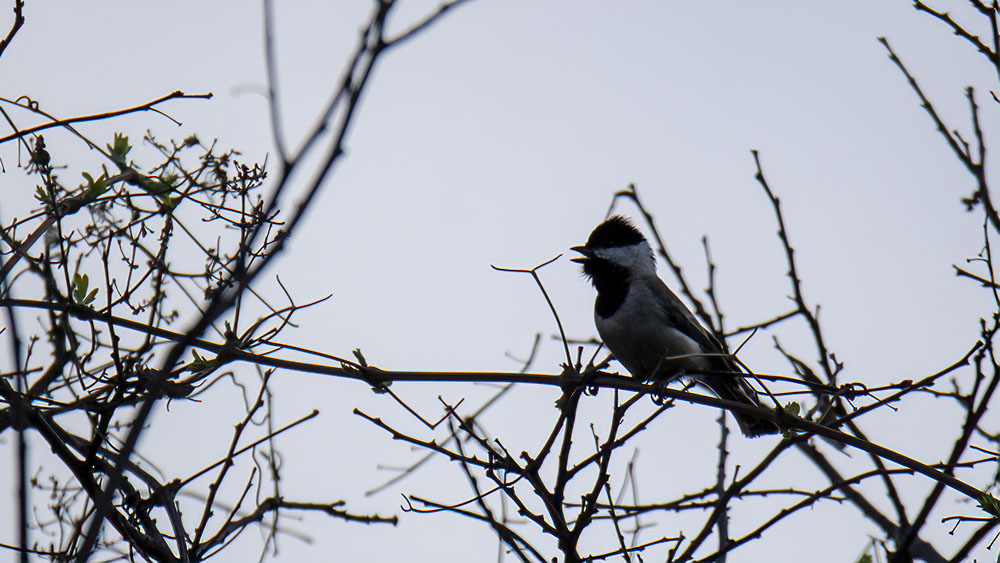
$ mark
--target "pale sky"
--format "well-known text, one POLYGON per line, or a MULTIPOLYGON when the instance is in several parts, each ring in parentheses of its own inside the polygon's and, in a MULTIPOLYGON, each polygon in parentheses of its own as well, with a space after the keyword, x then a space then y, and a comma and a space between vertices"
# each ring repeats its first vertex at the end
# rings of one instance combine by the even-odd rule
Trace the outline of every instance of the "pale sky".
MULTIPOLYGON (((929 374, 957 360, 976 340, 979 317, 990 313, 988 296, 953 272, 982 249, 982 213, 966 213, 960 201, 974 186, 875 37, 886 36, 951 126, 971 138, 965 86, 975 85, 988 135, 999 115, 987 92, 997 81, 985 58, 906 1, 600 2, 474 0, 380 62, 361 105, 342 161, 290 248, 260 285, 265 294, 279 296, 275 273, 301 302, 333 294, 329 302, 303 313, 284 340, 344 357, 359 347, 372 364, 386 369, 511 371, 539 331, 545 339, 533 372, 557 373, 562 354, 550 312, 529 277, 494 272, 489 265, 529 268, 581 243, 604 216, 613 193, 634 181, 674 255, 698 289, 707 283, 700 239, 708 234, 717 266, 718 288, 729 328, 758 322, 790 310, 787 270, 768 201, 755 181, 751 149, 759 149, 769 183, 781 198, 808 300, 821 306, 828 345, 846 365, 842 378, 874 386, 929 374)), ((264 89, 262 8, 254 2, 50 2, 26 5, 27 23, 0 61, 0 96, 29 95, 56 116, 66 117, 132 106, 177 90, 215 93, 211 101, 175 101, 164 107, 183 127, 150 113, 80 127, 102 143, 121 130, 137 142, 147 129, 176 140, 193 133, 242 151, 245 161, 260 161, 273 150, 264 89)), ((277 440, 283 456, 283 493, 289 500, 345 500, 351 512, 401 515, 399 527, 367 526, 311 515, 287 526, 312 540, 280 539, 280 561, 496 560, 496 538, 486 526, 446 514, 402 514, 401 495, 413 493, 445 502, 463 501, 469 493, 459 467, 440 459, 375 497, 363 493, 393 476, 377 466, 404 466, 422 456, 350 413, 354 406, 405 427, 416 428, 400 408, 358 383, 285 372, 275 375, 277 415, 284 423, 319 408, 320 418, 277 440)), ((277 7, 276 36, 287 144, 296 147, 334 88, 370 2, 285 1, 277 7)), ((714 483, 715 410, 681 404, 638 439, 642 501, 661 500, 714 483)), ((225 451, 243 404, 236 387, 221 385, 201 403, 178 403, 159 409, 139 451, 172 478, 196 471, 225 451)), ((853 507, 826 502, 778 525, 729 560, 854 561, 877 532, 853 507)), ((910 398, 898 410, 864 417, 862 425, 872 439, 930 464, 947 455, 956 414, 923 398, 910 398)), ((513 451, 532 448, 555 419, 556 388, 521 387, 483 421, 513 451)), ((566 256, 541 272, 569 336, 593 337, 593 290, 566 256)), ((791 369, 773 350, 772 335, 808 361, 816 358, 805 326, 798 321, 755 336, 740 354, 757 372, 789 374, 791 369)), ((399 384, 393 388, 429 416, 439 416, 437 397, 474 404, 492 393, 481 385, 399 384)), ((1 176, 4 222, 34 210, 34 183, 15 170, 16 146, 7 143, 0 151, 9 173, 1 176)), ((791 452, 771 469, 766 485, 814 490, 828 485, 808 461, 791 452)), ((940 518, 975 511, 948 498, 923 532, 946 555, 960 545, 940 518)), ((73 138, 48 133, 51 154, 80 167, 63 173, 68 179, 99 160, 73 138)), ((771 499, 736 506, 732 518, 733 536, 751 530, 779 506, 771 499)), ((642 539, 697 532, 700 520, 658 513, 642 539)), ((776 437, 749 441, 735 435, 730 463, 750 467, 774 445, 776 437)), ((220 561, 240 561, 259 552, 261 533, 246 533, 220 561)), ((403 1, 392 23, 398 30, 437 4, 403 1)), ((11 433, 0 439, 0 482, 13 490, 11 433)), ((0 510, 0 543, 17 543, 11 516, 0 510)), ((899 483, 916 500, 932 483, 916 477, 899 483)), ((606 395, 583 411, 605 425, 606 395)), ((849 472, 867 461, 856 452, 835 458, 849 472)), ((584 541, 597 553, 615 542, 611 535, 584 541)), ((962 476, 979 488, 988 484, 989 471, 962 476)), ((874 482, 866 488, 880 507, 889 504, 874 482)), ((44 447, 35 444, 33 462, 51 464, 44 447)), ((966 2, 937 2, 964 15, 966 2)), ((665 551, 653 549, 645 560, 663 560, 665 551)), ((537 544, 556 556, 550 537, 537 544)), ((10 13, 4 9, 0 29, 8 29, 10 13)), ((973 555, 994 558, 984 547, 973 555)))

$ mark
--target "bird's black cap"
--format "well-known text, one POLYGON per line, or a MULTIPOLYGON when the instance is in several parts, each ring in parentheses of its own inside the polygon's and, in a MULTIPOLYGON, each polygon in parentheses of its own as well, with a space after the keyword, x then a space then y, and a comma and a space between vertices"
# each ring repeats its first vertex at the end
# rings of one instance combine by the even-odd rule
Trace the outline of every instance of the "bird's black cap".
POLYGON ((586 247, 591 249, 627 246, 645 241, 645 238, 629 219, 620 215, 614 215, 596 227, 589 236, 586 247))

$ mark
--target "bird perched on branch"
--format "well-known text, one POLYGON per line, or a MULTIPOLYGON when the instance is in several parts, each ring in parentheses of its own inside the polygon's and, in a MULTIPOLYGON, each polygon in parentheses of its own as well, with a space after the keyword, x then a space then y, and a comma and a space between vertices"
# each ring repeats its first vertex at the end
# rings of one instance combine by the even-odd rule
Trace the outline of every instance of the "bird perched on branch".
MULTIPOLYGON (((638 229, 626 217, 615 215, 594 229, 585 245, 570 248, 583 256, 571 259, 582 265, 583 272, 596 288, 595 323, 600 336, 616 359, 635 377, 643 381, 651 380, 665 383, 683 375, 691 377, 707 387, 721 399, 758 407, 762 405, 734 359, 725 353, 718 340, 700 324, 693 314, 658 277, 652 248, 638 229)), ((748 438, 777 433, 779 429, 772 420, 733 412, 742 431, 748 438)))

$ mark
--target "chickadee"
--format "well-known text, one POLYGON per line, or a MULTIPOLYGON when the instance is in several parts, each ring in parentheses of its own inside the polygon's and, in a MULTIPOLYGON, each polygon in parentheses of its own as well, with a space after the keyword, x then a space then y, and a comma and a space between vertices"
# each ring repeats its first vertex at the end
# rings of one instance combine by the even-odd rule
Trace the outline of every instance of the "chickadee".
MULTIPOLYGON (((585 245, 570 249, 583 255, 571 260, 582 265, 583 273, 590 279, 597 291, 595 306, 595 324, 602 339, 616 359, 635 377, 641 380, 669 381, 684 374, 693 377, 722 399, 760 407, 756 393, 745 380, 736 362, 724 354, 719 341, 699 323, 693 314, 657 276, 654 254, 647 240, 627 218, 615 215, 596 227, 585 245), (699 370, 732 373, 728 375, 697 374, 699 370)), ((733 413, 743 433, 749 437, 778 433, 779 429, 773 421, 738 413, 733 413)))

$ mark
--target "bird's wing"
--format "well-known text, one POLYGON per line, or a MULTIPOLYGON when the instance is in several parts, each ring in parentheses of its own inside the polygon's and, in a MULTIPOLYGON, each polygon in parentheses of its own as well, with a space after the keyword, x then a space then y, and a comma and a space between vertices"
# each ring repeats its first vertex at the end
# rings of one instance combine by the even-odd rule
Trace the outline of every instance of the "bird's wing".
MULTIPOLYGON (((705 329, 682 301, 658 278, 648 280, 649 289, 659 298, 654 301, 662 308, 662 312, 670 325, 697 343, 706 354, 722 354, 724 349, 720 342, 709 331, 705 329)), ((741 371, 734 361, 728 358, 719 357, 720 370, 741 371)))

